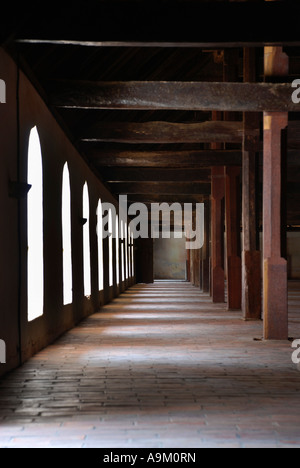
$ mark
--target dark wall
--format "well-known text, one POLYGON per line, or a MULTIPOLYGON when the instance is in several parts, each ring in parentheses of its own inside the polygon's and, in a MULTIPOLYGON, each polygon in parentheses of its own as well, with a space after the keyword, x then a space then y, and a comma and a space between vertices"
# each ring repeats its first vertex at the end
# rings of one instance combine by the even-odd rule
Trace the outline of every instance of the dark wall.
POLYGON ((154 263, 153 252, 154 254, 153 247, 153 239, 136 239, 136 279, 137 283, 144 283, 149 284, 154 282, 154 263))
MULTIPOLYGON (((19 78, 19 92, 17 92, 17 79, 18 71, 14 61, 0 48, 0 79, 5 80, 7 88, 6 104, 0 104, 0 205, 2 216, 0 235, 0 336, 7 344, 7 365, 0 364, 0 375, 17 366, 22 361, 26 360, 85 317, 93 313, 132 284, 135 280, 128 280, 119 286, 108 287, 108 268, 105 268, 104 292, 98 293, 98 261, 96 227, 96 212, 99 196, 104 201, 118 204, 114 198, 95 176, 70 142, 39 95, 21 71, 19 78), (27 198, 17 199, 9 196, 9 180, 27 182, 27 155, 29 135, 33 126, 37 126, 40 138, 43 158, 44 194, 44 248, 45 296, 44 315, 30 323, 27 320, 27 198), (63 306, 63 288, 61 216, 61 192, 63 167, 66 161, 69 165, 72 196, 72 238, 73 260, 73 305, 63 306), (90 225, 92 292, 90 300, 84 297, 83 288, 83 230, 79 220, 82 215, 82 193, 84 182, 88 181, 90 200, 90 225)), ((104 261, 107 265, 107 242, 104 241, 104 261)))

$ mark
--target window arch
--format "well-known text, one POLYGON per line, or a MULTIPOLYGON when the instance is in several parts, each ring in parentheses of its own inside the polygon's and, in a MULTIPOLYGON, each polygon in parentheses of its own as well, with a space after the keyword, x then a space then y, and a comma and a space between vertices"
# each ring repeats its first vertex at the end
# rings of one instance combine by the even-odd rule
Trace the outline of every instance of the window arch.
POLYGON ((121 236, 121 267, 122 276, 121 278, 123 282, 125 279, 125 251, 124 246, 125 242, 124 237, 124 223, 122 219, 121 221, 121 226, 120 224, 121 234, 120 232, 121 236))
POLYGON ((119 285, 120 283, 120 264, 119 245, 119 217, 120 216, 116 215, 115 228, 115 233, 116 251, 116 284, 119 285))
POLYGON ((126 222, 125 223, 125 258, 125 272, 126 270, 125 276, 127 280, 129 276, 129 271, 128 254, 128 226, 126 222))
POLYGON ((132 265, 132 277, 134 277, 135 273, 135 265, 134 260, 135 262, 134 253, 134 236, 132 232, 131 234, 131 244, 132 242, 131 249, 132 265))
POLYGON ((108 215, 108 228, 109 236, 108 240, 109 244, 109 286, 113 286, 114 281, 113 274, 113 225, 112 212, 111 208, 109 208, 108 215))
POLYGON ((28 151, 27 183, 32 186, 28 194, 27 217, 27 240, 28 244, 27 265, 27 294, 28 316, 28 321, 31 321, 43 315, 44 307, 44 254, 43 231, 43 170, 41 146, 37 127, 33 127, 30 133, 28 151))
POLYGON ((130 276, 131 278, 134 277, 134 243, 133 234, 131 230, 131 228, 129 228, 129 247, 130 265, 130 276))
POLYGON ((99 200, 97 210, 97 228, 98 250, 98 286, 100 292, 104 289, 103 265, 103 228, 102 207, 102 203, 100 199, 99 200))
POLYGON ((90 213, 89 196, 88 185, 86 181, 83 190, 83 217, 85 221, 83 228, 83 255, 84 277, 84 295, 87 297, 91 296, 91 270, 90 247, 90 213))
POLYGON ((70 179, 68 163, 65 163, 63 171, 62 194, 62 227, 63 261, 63 301, 64 305, 71 304, 73 300, 73 296, 72 263, 72 250, 71 231, 71 196, 70 179))
POLYGON ((131 278, 131 230, 129 226, 128 227, 128 277, 131 278))

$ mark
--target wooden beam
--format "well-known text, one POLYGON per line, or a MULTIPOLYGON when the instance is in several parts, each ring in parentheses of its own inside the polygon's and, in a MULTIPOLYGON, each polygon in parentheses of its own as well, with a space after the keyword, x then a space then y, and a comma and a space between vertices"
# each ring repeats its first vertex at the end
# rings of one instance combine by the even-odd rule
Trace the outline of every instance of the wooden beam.
MULTIPOLYGON (((125 151, 109 150, 107 151, 92 148, 83 150, 86 157, 102 172, 104 168, 149 168, 156 169, 154 168, 186 169, 191 169, 209 168, 215 166, 237 166, 242 165, 242 151, 236 150, 215 150, 183 151, 179 150, 169 151, 125 151)), ((300 167, 300 158, 299 151, 293 150, 289 150, 287 160, 290 172, 300 167)), ((259 165, 262 166, 262 153, 259 156, 259 165)), ((293 189, 297 187, 297 183, 293 189)))
POLYGON ((273 112, 295 112, 299 111, 299 104, 294 104, 291 97, 294 90, 290 83, 243 83, 203 82, 91 82, 81 82, 64 81, 52 83, 50 94, 50 105, 65 108, 145 110, 185 110, 204 111, 208 110, 238 112, 258 112, 262 111, 273 112))
POLYGON ((124 182, 122 183, 111 183, 109 184, 112 191, 117 194, 154 194, 158 193, 162 195, 168 194, 169 195, 183 194, 186 195, 210 195, 211 187, 210 183, 205 183, 175 182, 177 183, 171 182, 124 182))
POLYGON ((175 151, 152 151, 148 152, 120 151, 99 151, 96 149, 90 149, 84 153, 96 166, 101 167, 105 166, 110 167, 117 166, 121 167, 125 166, 158 167, 184 168, 201 167, 207 167, 221 165, 241 165, 242 157, 242 152, 238 150, 231 150, 227 151, 223 150, 175 151))
POLYGON ((133 182, 131 181, 140 182, 181 182, 210 182, 210 169, 185 169, 184 172, 181 168, 173 169, 161 168, 157 169, 147 168, 139 168, 135 167, 131 168, 125 167, 122 168, 118 167, 114 168, 101 168, 101 175, 106 182, 133 182))
MULTIPOLYGON (((83 10, 81 4, 73 4, 71 8, 59 3, 59 15, 57 15, 57 8, 47 9, 47 14, 42 10, 37 9, 35 18, 30 22, 24 22, 19 29, 18 37, 25 42, 30 42, 95 46, 136 46, 177 47, 181 46, 210 47, 214 48, 255 46, 261 47, 267 44, 279 45, 290 44, 299 45, 298 24, 300 13, 298 2, 288 2, 288 7, 282 2, 190 2, 176 1, 153 1, 144 2, 129 1, 99 2, 89 2, 83 10), (282 28, 282 24, 288 24, 289 28, 282 28), (245 17, 246 21, 236 21, 245 17)), ((22 17, 15 8, 14 16, 22 17)), ((3 12, 3 20, 10 21, 3 12)))
POLYGON ((125 123, 121 122, 117 123, 104 122, 98 123, 81 136, 81 141, 103 142, 126 143, 136 144, 143 143, 157 143, 161 144, 168 143, 186 143, 219 142, 241 143, 243 134, 243 122, 219 122, 207 121, 209 122, 191 123, 153 122, 141 123, 125 123))
POLYGON ((209 197, 200 194, 194 195, 184 195, 186 194, 178 195, 180 194, 172 195, 167 195, 155 193, 149 194, 128 194, 128 203, 133 203, 137 202, 144 203, 148 205, 152 203, 170 203, 168 204, 178 203, 182 204, 187 203, 204 203, 202 202, 209 197))

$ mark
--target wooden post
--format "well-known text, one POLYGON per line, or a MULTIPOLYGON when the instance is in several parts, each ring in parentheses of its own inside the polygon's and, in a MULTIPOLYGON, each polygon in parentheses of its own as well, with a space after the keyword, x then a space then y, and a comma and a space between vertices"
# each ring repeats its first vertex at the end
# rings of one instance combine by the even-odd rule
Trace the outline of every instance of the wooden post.
POLYGON ((194 272, 195 270, 194 285, 198 288, 200 288, 200 249, 198 249, 194 251, 195 253, 194 261, 195 263, 194 272))
POLYGON ((237 310, 241 309, 241 269, 240 226, 240 168, 236 167, 225 167, 225 195, 226 226, 226 258, 227 262, 228 306, 228 310, 237 310))
POLYGON ((195 251, 193 250, 192 249, 190 253, 191 263, 191 282, 193 286, 195 283, 195 269, 194 271, 195 263, 195 251))
POLYGON ((220 303, 225 302, 224 264, 224 198, 225 194, 224 171, 224 167, 214 167, 212 170, 212 204, 211 208, 212 238, 212 298, 214 303, 220 303))
MULTIPOLYGON (((242 235, 243 241, 242 264, 242 302, 243 318, 246 320, 261 320, 261 257, 259 243, 259 227, 257 222, 258 176, 258 166, 259 136, 260 114, 256 113, 244 113, 243 161, 242 170, 243 189, 242 194, 242 220, 243 228, 242 235)), ((255 49, 246 48, 244 51, 244 82, 256 82, 256 56, 255 49)))
MULTIPOLYGON (((227 276, 228 310, 237 310, 241 309, 241 257, 240 234, 240 169, 237 167, 225 167, 225 189, 226 233, 226 264, 227 276)), ((223 75, 224 82, 237 82, 239 77, 239 49, 226 49, 224 52, 223 75)), ((239 117, 235 112, 224 112, 224 121, 235 121, 239 117)), ((230 145, 226 144, 225 149, 231 149, 230 145)))
POLYGON ((209 293, 210 289, 210 228, 210 201, 206 200, 204 204, 204 244, 202 250, 202 289, 203 293, 209 293))
MULTIPOLYGON (((282 152, 284 137, 288 123, 288 113, 282 112, 264 112, 264 167, 263 190, 263 239, 264 269, 263 273, 264 281, 264 339, 286 340, 288 336, 288 315, 287 292, 287 262, 282 255, 282 220, 281 216, 283 189, 281 165, 284 158, 282 152)), ((281 47, 265 47, 265 78, 284 76, 288 74, 289 64, 288 56, 283 52, 281 47)))
POLYGON ((186 263, 187 267, 186 266, 187 270, 187 281, 190 282, 191 280, 191 254, 190 256, 191 250, 189 249, 187 249, 187 259, 186 263))

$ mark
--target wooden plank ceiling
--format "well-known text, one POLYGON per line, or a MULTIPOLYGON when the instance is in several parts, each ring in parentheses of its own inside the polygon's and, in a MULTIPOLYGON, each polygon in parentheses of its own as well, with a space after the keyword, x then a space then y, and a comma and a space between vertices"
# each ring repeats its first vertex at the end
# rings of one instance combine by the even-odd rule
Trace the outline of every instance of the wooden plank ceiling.
MULTIPOLYGON (((242 161, 243 111, 290 110, 288 190, 288 224, 300 226, 300 156, 298 152, 300 144, 300 114, 290 98, 290 82, 295 78, 300 78, 300 42, 297 25, 300 9, 296 2, 260 2, 160 1, 110 1, 84 2, 66 8, 62 3, 58 10, 45 5, 32 16, 27 10, 26 21, 13 15, 14 21, 7 20, 3 26, 1 39, 11 54, 20 58, 21 65, 45 98, 56 116, 84 158, 115 195, 128 194, 129 201, 160 202, 198 202, 210 196, 210 171, 212 166, 233 165, 240 166, 242 161), (290 58, 290 76, 285 79, 285 83, 264 83, 263 70, 263 46, 269 44, 283 45, 290 58), (243 83, 243 47, 256 46, 257 62, 257 83, 243 83), (218 121, 213 121, 212 111, 220 111, 218 121), (289 29, 282 28, 285 20, 289 19, 289 29), (218 143, 219 150, 212 149, 212 143, 218 143)), ((262 151, 262 143, 257 151, 262 151)))

